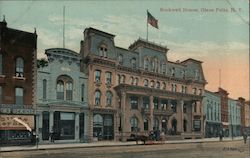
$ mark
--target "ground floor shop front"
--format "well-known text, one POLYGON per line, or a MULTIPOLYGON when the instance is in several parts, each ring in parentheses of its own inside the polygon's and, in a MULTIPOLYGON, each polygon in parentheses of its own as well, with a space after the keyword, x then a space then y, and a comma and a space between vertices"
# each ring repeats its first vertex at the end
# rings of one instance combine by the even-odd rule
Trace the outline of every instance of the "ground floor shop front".
POLYGON ((58 106, 53 105, 45 106, 41 105, 43 106, 39 106, 39 110, 38 110, 36 123, 37 125, 36 131, 38 132, 39 139, 41 143, 46 142, 51 142, 55 141, 60 142, 88 142, 88 139, 89 140, 87 131, 88 121, 87 116, 88 118, 88 110, 84 109, 80 106, 71 106, 73 105, 65 106, 58 106))

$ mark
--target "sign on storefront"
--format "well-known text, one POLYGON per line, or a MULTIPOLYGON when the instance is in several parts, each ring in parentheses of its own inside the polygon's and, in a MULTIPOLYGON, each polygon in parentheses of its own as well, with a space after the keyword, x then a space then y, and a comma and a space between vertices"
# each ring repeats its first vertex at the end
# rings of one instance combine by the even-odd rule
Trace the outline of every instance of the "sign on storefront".
POLYGON ((25 124, 26 124, 32 129, 34 129, 34 116, 32 115, 0 115, 0 130, 27 130, 27 128, 22 124, 15 120, 14 118, 18 118, 20 120, 25 124))

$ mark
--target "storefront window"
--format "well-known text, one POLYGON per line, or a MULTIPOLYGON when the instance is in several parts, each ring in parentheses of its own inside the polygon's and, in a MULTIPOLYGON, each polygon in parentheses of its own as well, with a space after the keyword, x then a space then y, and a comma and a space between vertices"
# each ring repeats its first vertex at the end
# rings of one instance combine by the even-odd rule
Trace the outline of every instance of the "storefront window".
POLYGON ((42 120, 43 118, 42 127, 42 139, 45 140, 49 140, 49 112, 42 112, 42 120))
POLYGON ((75 114, 73 113, 68 113, 60 112, 60 139, 64 140, 69 139, 74 139, 75 137, 75 114))

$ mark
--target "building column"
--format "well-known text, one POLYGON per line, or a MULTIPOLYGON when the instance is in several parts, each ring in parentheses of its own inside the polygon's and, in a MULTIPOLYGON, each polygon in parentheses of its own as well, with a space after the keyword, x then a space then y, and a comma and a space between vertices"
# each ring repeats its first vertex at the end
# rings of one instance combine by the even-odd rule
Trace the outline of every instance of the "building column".
POLYGON ((183 119, 184 121, 183 116, 183 107, 184 101, 183 100, 179 100, 177 103, 177 131, 183 133, 183 119))
POLYGON ((36 128, 36 132, 38 135, 40 143, 42 140, 42 130, 39 131, 39 129, 42 129, 43 127, 42 128, 43 124, 43 116, 42 112, 38 112, 37 115, 36 126, 37 124, 36 128))
POLYGON ((78 143, 79 141, 79 135, 80 128, 79 124, 80 126, 79 121, 79 112, 76 112, 75 115, 75 139, 78 143))
MULTIPOLYGON (((50 131, 55 130, 53 129, 54 127, 54 111, 50 111, 49 114, 49 132, 52 132, 50 131)), ((54 132, 55 132, 56 131, 54 131, 54 132)))
POLYGON ((87 142, 93 142, 93 111, 90 110, 86 116, 86 121, 88 121, 87 128, 88 126, 87 131, 88 129, 87 136, 87 142))
POLYGON ((126 92, 122 92, 121 95, 121 112, 122 110, 121 117, 121 137, 122 137, 121 139, 124 143, 126 140, 126 131, 127 133, 126 124, 126 92))
POLYGON ((150 98, 150 104, 149 109, 150 107, 150 122, 149 131, 152 131, 153 130, 154 122, 154 115, 153 117, 154 108, 153 98, 154 98, 152 95, 148 98, 150 98))
POLYGON ((202 100, 201 102, 200 100, 198 105, 200 110, 199 113, 200 111, 201 121, 201 130, 202 138, 206 137, 205 136, 205 127, 204 129, 205 125, 205 124, 204 120, 205 122, 204 117, 204 113, 203 109, 202 100))
POLYGON ((79 125, 82 126, 83 126, 84 132, 83 130, 84 135, 82 135, 82 138, 81 136, 80 141, 87 142, 87 138, 89 130, 88 131, 89 124, 88 120, 89 122, 88 115, 89 115, 88 112, 84 111, 83 110, 84 119, 83 117, 84 121, 83 124, 79 125))

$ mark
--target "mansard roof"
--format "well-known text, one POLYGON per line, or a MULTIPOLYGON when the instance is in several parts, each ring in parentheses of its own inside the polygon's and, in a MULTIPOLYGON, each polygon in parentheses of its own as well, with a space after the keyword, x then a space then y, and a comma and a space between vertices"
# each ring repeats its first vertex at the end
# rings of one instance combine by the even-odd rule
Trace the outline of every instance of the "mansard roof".
POLYGON ((139 39, 134 42, 134 43, 129 46, 129 50, 135 50, 140 47, 142 46, 143 47, 151 49, 156 50, 163 53, 167 53, 169 49, 165 46, 160 45, 153 42, 151 42, 147 40, 145 40, 141 38, 139 38, 139 39))
POLYGON ((45 52, 46 55, 51 55, 49 54, 54 55, 65 56, 69 57, 73 57, 78 58, 80 57, 79 53, 77 53, 74 51, 69 49, 63 48, 49 48, 51 49, 46 49, 45 52))
POLYGON ((182 63, 184 64, 189 61, 194 62, 200 64, 204 62, 197 60, 196 60, 192 58, 189 58, 181 62, 182 63))

